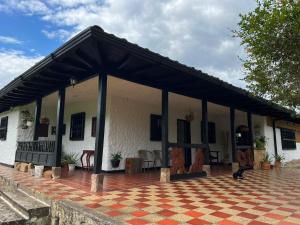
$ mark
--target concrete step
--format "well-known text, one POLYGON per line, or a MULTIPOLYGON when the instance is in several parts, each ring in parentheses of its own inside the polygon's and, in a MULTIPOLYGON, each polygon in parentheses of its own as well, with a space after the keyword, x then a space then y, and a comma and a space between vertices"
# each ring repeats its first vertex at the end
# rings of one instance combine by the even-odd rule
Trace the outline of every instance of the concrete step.
POLYGON ((0 225, 25 225, 27 220, 26 218, 25 218, 19 213, 1 196, 0 197, 0 225))
POLYGON ((0 196, 10 204, 18 211, 22 214, 28 219, 37 218, 41 218, 46 217, 48 216, 50 211, 50 207, 44 203, 38 200, 19 189, 15 189, 17 190, 0 190, 0 196))

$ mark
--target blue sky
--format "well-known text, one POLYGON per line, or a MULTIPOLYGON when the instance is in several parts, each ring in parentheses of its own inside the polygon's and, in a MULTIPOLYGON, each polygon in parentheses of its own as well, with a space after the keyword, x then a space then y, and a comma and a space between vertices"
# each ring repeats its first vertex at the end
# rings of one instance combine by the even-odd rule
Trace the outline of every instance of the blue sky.
POLYGON ((255 5, 254 0, 244 0, 240 1, 232 0, 166 0, 162 1, 144 0, 53 0, 0 0, 0 88, 57 48, 67 40, 90 25, 100 25, 105 31, 127 39, 142 46, 191 66, 195 67, 238 86, 245 87, 245 83, 239 79, 244 77, 238 55, 243 56, 243 49, 239 44, 239 40, 233 38, 230 30, 235 29, 239 19, 238 14, 250 11, 255 5))
POLYGON ((34 56, 35 55, 46 55, 61 44, 61 40, 55 39, 50 40, 41 32, 44 28, 46 24, 38 16, 34 16, 22 15, 22 13, 14 12, 16 13, 0 13, 0 25, 1 29, 0 32, 0 36, 12 37, 20 41, 22 43, 1 43, 1 48, 11 49, 15 49, 23 51, 28 55, 34 56))

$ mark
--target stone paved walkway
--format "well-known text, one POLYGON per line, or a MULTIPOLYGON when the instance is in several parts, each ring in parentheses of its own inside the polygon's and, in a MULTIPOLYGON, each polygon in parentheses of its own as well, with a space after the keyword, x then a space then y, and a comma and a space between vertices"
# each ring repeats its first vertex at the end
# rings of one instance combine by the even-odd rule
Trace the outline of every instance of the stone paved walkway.
POLYGON ((209 224, 232 225, 246 224, 253 225, 291 225, 300 224, 300 170, 283 170, 279 172, 275 170, 269 171, 248 171, 245 173, 246 179, 242 181, 236 181, 232 179, 230 175, 223 175, 207 178, 203 178, 191 180, 179 181, 168 184, 149 185, 132 188, 110 191, 94 194, 68 186, 57 181, 42 179, 38 179, 16 171, 12 169, 0 166, 0 175, 16 181, 22 184, 46 195, 56 200, 66 199, 97 212, 114 218, 127 224, 158 224, 162 225, 191 224, 209 224))

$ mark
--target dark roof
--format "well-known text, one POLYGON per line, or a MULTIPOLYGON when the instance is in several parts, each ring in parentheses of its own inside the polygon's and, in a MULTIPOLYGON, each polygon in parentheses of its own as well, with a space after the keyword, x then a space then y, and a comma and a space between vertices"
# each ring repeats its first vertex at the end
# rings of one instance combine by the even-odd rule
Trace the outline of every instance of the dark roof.
POLYGON ((0 112, 5 111, 12 107, 29 103, 35 100, 37 96, 45 96, 57 90, 61 87, 69 85, 71 76, 75 78, 79 81, 83 81, 92 77, 99 73, 106 72, 111 75, 130 81, 161 89, 167 89, 172 92, 183 95, 199 99, 204 99, 217 104, 234 107, 240 110, 252 112, 261 115, 266 115, 295 122, 300 123, 300 119, 293 118, 291 111, 288 110, 262 98, 256 97, 246 91, 200 71, 177 62, 115 36, 107 33, 97 26, 92 26, 83 31, 8 84, 0 92, 0 112))

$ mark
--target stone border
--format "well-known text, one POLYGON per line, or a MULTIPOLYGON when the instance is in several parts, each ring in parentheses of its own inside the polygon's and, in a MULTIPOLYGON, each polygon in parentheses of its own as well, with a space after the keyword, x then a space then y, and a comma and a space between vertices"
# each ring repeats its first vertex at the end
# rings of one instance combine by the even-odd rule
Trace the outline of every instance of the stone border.
POLYGON ((96 225, 100 224, 107 225, 113 225, 124 224, 119 221, 109 218, 101 213, 97 213, 91 209, 81 206, 68 200, 54 200, 42 193, 31 189, 15 181, 2 176, 0 176, 0 184, 4 184, 4 188, 11 189, 20 189, 28 194, 49 205, 50 207, 51 225, 65 224, 80 225, 84 224, 89 225, 96 225))

